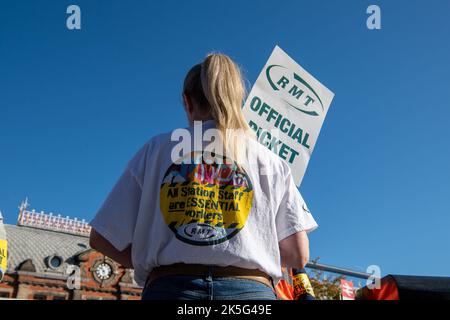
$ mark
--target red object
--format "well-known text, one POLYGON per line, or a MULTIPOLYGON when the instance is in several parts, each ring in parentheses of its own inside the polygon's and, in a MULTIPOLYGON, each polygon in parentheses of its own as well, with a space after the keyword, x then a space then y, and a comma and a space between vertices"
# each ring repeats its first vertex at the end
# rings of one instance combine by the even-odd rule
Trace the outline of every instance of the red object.
POLYGON ((370 300, 399 300, 399 295, 396 282, 395 282, 393 278, 389 277, 388 277, 381 279, 381 286, 380 288, 366 289, 365 292, 365 299, 370 300))
POLYGON ((282 268, 283 278, 283 279, 279 281, 276 287, 276 292, 278 299, 283 300, 294 300, 294 292, 292 274, 292 269, 290 269, 282 268))
POLYGON ((367 286, 361 289, 358 295, 358 299, 363 300, 450 300, 450 277, 417 276, 399 275, 386 275, 381 281, 379 288, 371 288, 367 286))
POLYGON ((352 281, 348 281, 343 279, 341 279, 341 289, 342 299, 345 300, 355 300, 355 294, 352 281))
POLYGON ((281 279, 276 287, 276 291, 278 299, 283 300, 294 300, 294 290, 293 286, 286 281, 287 280, 281 279))

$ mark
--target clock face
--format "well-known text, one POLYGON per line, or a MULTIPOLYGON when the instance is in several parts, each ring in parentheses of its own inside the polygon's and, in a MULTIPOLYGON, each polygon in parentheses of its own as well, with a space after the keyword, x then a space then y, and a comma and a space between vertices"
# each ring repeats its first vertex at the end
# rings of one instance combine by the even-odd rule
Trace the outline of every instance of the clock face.
POLYGON ((96 269, 95 272, 97 276, 100 280, 106 280, 110 278, 112 274, 112 268, 109 264, 105 263, 101 263, 96 269))

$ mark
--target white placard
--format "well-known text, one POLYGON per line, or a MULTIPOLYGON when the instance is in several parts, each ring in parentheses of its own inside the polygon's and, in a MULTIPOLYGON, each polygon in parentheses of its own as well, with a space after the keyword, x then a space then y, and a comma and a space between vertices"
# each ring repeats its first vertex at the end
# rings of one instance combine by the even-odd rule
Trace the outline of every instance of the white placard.
POLYGON ((260 142, 289 163, 296 185, 300 186, 310 158, 319 135, 320 130, 334 95, 331 91, 324 86, 292 59, 280 48, 276 46, 250 92, 243 109, 246 118, 250 126, 256 133, 260 142))

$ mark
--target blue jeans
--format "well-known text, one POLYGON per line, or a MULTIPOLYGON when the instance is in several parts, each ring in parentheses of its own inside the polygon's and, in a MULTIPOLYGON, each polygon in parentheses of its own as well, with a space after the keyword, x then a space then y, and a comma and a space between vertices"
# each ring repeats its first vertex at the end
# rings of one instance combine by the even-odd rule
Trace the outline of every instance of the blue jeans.
POLYGON ((166 276, 157 279, 145 286, 142 295, 142 300, 276 300, 276 296, 273 289, 266 285, 255 280, 226 277, 215 277, 177 276, 166 276))

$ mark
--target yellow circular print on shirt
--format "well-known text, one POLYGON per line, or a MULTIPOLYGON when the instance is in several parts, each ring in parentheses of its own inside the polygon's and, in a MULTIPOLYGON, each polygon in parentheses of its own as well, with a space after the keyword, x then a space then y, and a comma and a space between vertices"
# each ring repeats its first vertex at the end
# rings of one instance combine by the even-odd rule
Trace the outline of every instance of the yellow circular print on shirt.
POLYGON ((216 163, 211 161, 206 161, 201 152, 195 152, 171 165, 165 173, 160 190, 160 207, 165 222, 179 240, 192 245, 203 246, 218 244, 228 240, 235 236, 245 225, 252 206, 253 194, 253 186, 247 173, 233 162, 216 163))

